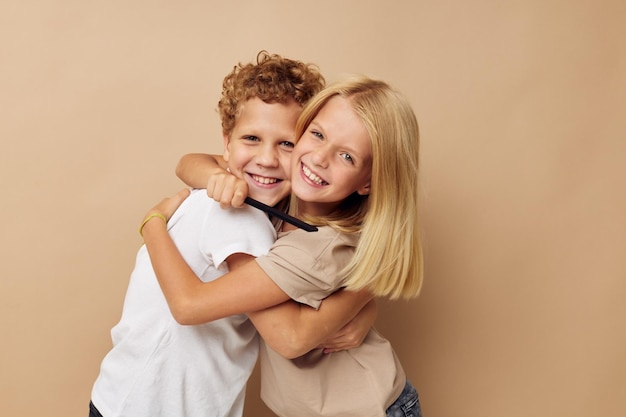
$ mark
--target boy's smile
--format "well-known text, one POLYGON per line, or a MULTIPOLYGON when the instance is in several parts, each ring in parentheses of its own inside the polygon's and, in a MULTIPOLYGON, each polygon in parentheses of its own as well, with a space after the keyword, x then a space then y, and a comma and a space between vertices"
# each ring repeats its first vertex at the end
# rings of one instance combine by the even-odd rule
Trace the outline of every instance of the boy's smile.
POLYGON ((295 141, 294 132, 297 119, 303 108, 293 100, 287 103, 266 103, 257 97, 253 97, 242 104, 239 109, 235 125, 231 135, 224 137, 225 149, 224 158, 227 162, 231 173, 247 182, 249 189, 249 196, 268 205, 273 206, 289 194, 291 186, 289 179, 289 171, 292 151, 295 141))

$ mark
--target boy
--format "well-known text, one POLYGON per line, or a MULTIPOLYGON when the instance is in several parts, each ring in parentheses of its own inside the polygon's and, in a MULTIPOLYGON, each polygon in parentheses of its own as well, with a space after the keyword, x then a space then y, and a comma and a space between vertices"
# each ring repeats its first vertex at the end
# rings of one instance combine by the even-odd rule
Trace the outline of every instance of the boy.
MULTIPOLYGON (((112 329, 113 348, 102 361, 100 373, 94 384, 89 416, 140 416, 233 417, 242 415, 246 383, 256 361, 258 350, 257 332, 245 315, 231 316, 211 323, 192 326, 182 326, 173 319, 154 274, 145 245, 138 251, 135 267, 132 272, 120 322, 112 329)), ((231 172, 248 183, 250 197, 272 206, 285 198, 291 189, 288 179, 290 153, 294 143, 294 128, 304 103, 323 87, 325 81, 315 67, 261 51, 255 64, 239 65, 224 79, 222 97, 219 103, 225 149, 224 158, 231 172)), ((228 271, 228 263, 242 256, 256 256, 266 253, 276 238, 275 229, 264 213, 251 207, 223 210, 201 190, 194 190, 168 222, 168 230, 185 261, 197 276, 204 281, 212 280, 228 271)), ((161 220, 149 216, 145 222, 161 220)))

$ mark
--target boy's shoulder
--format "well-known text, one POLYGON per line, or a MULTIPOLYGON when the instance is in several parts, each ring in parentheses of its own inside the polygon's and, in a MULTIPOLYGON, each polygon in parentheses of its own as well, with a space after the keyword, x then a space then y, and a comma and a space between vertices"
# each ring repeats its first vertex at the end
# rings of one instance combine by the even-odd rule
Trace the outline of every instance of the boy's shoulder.
POLYGON ((205 227, 221 229, 232 228, 261 228, 265 229, 269 228, 274 230, 266 214, 259 210, 247 205, 240 208, 230 208, 224 209, 220 207, 219 203, 215 201, 207 195, 205 189, 193 189, 188 197, 174 214, 168 223, 175 223, 180 220, 186 222, 194 222, 198 226, 203 223, 205 227))

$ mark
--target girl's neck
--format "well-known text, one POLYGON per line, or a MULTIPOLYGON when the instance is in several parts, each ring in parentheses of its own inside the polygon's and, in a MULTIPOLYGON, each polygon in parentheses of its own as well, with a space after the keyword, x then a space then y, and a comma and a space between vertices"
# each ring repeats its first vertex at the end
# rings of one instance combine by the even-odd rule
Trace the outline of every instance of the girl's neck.
POLYGON ((297 229, 297 226, 291 224, 284 221, 281 227, 281 232, 286 232, 297 229))
POLYGON ((329 203, 307 202, 301 200, 297 200, 296 211, 293 215, 302 220, 304 216, 315 217, 326 217, 339 207, 339 203, 329 203))

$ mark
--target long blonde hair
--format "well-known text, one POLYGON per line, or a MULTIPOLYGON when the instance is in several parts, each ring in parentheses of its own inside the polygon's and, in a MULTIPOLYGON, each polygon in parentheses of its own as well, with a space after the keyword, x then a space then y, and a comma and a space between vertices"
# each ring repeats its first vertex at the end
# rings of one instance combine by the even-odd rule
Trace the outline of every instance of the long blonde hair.
MULTIPOLYGON (((305 107, 296 125, 296 137, 300 137, 323 106, 334 96, 340 96, 348 100, 368 131, 372 145, 372 163, 371 190, 369 196, 361 196, 355 193, 347 198, 335 212, 323 218, 305 218, 309 222, 319 225, 328 225, 344 233, 361 233, 353 259, 344 270, 346 288, 350 290, 369 289, 375 296, 386 296, 392 299, 416 297, 421 289, 423 274, 423 262, 418 211, 418 190, 419 130, 416 117, 407 99, 384 82, 363 76, 352 76, 329 86, 316 95, 305 107)), ((292 209, 297 211, 297 202, 292 198, 292 209)))

